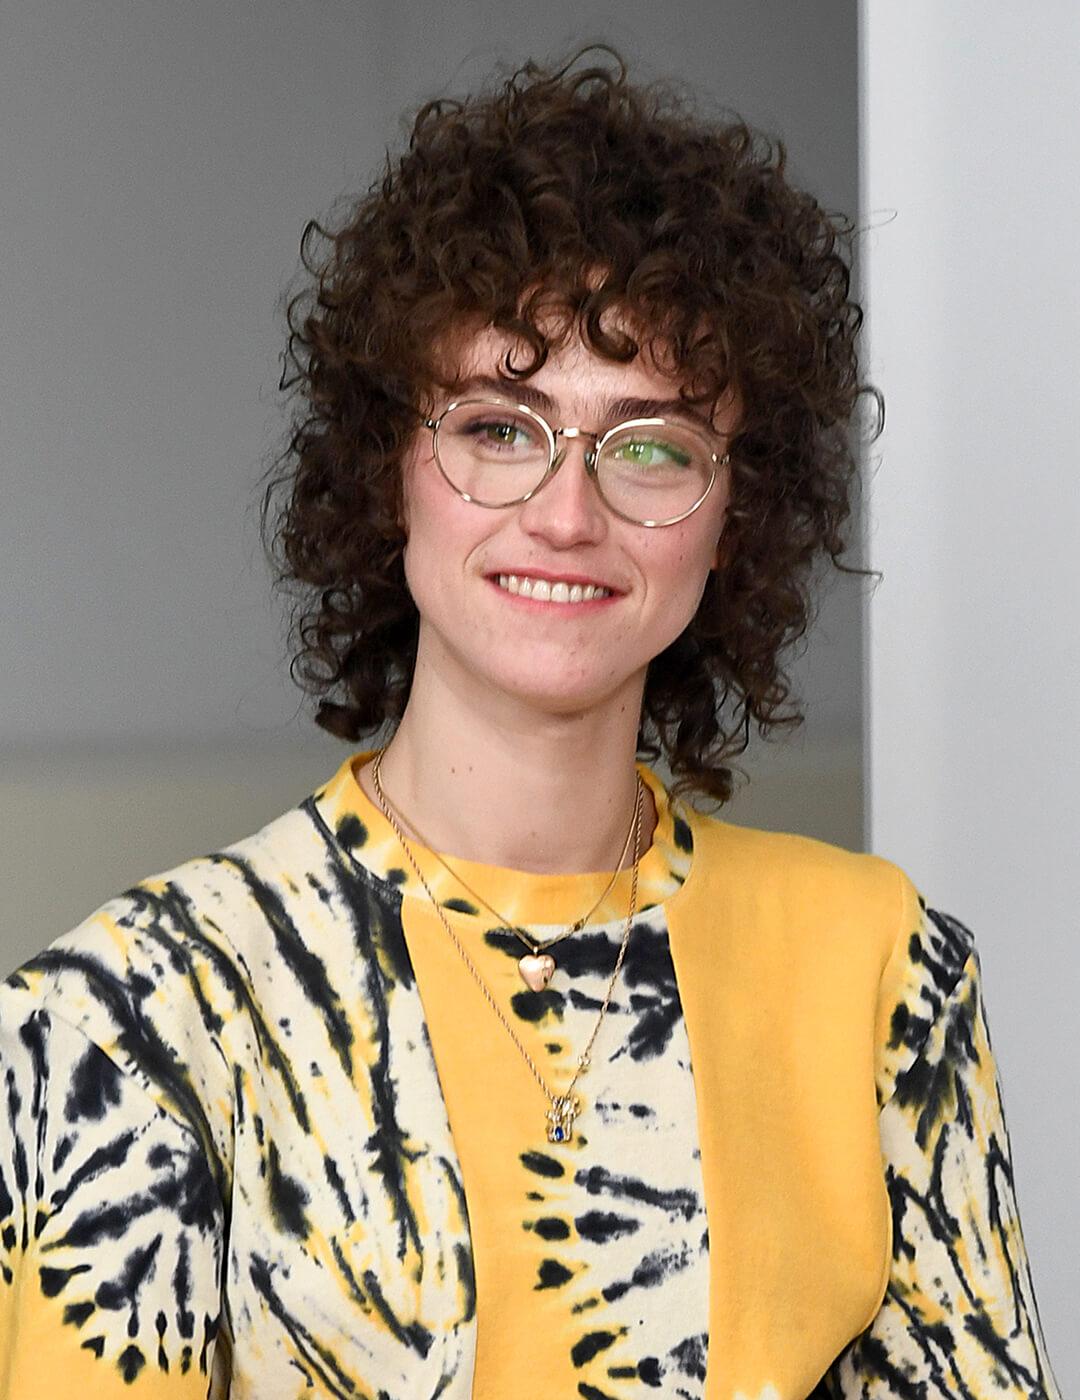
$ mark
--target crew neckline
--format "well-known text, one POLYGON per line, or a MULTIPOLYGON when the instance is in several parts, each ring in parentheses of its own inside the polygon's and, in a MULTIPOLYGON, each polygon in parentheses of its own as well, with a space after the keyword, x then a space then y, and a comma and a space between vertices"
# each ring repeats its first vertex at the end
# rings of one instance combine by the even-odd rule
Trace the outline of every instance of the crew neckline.
MULTIPOLYGON (((356 773, 378 752, 373 749, 351 753, 326 784, 312 795, 315 808, 343 850, 368 876, 403 897, 430 901, 389 822, 361 786, 356 773)), ((449 865, 509 921, 541 927, 568 923, 585 914, 607 885, 611 870, 563 874, 528 872, 444 855, 449 865)), ((637 911, 663 903, 678 891, 689 877, 694 852, 690 822, 672 802, 660 777, 644 763, 635 766, 653 797, 658 817, 652 839, 639 864, 637 911)), ((498 922, 441 863, 429 848, 410 842, 411 850, 443 912, 457 919, 479 921, 489 928, 498 922)), ((629 867, 622 870, 601 904, 589 918, 589 927, 625 919, 633 876, 629 867)))

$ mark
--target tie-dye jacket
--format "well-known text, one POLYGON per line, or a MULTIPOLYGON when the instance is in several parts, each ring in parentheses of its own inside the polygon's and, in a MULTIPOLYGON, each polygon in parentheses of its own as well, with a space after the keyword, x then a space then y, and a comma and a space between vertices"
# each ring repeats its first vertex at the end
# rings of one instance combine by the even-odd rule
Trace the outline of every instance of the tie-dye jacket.
POLYGON ((416 853, 460 945, 450 941, 388 826, 357 783, 358 754, 308 800, 242 842, 134 885, 15 972, 0 990, 0 1400, 72 1397, 430 1400, 621 1400, 649 1396, 719 1400, 884 1397, 1051 1400, 1058 1395, 1044 1348, 1018 1216, 1005 1126, 971 932, 927 903, 895 864, 802 837, 744 828, 670 805, 659 779, 643 767, 660 819, 640 869, 640 902, 607 1015, 576 1085, 581 1110, 567 1142, 548 1141, 545 1090, 566 1088, 598 1017, 623 938, 629 874, 621 875, 584 930, 554 944, 557 970, 546 990, 530 991, 519 976, 517 922, 554 934, 599 898, 605 876, 536 876, 457 861, 456 870, 504 916, 491 918, 425 850, 416 853), (516 1046, 476 980, 506 1015, 516 1046))

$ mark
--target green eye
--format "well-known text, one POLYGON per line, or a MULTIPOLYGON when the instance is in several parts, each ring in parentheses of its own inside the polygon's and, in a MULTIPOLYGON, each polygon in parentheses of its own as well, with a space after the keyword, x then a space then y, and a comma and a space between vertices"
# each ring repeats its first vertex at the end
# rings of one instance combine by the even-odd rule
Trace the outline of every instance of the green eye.
POLYGON ((684 467, 690 465, 692 458, 689 454, 670 441, 659 439, 633 439, 619 444, 613 455, 619 460, 645 468, 666 466, 672 464, 684 467))
POLYGON ((473 436, 481 436, 487 441, 499 446, 517 446, 529 441, 529 435, 520 425, 512 422, 498 422, 490 421, 477 424, 472 429, 473 436))
POLYGON ((470 444, 474 452, 516 458, 524 454, 532 455, 546 445, 531 424, 514 416, 495 416, 490 414, 464 421, 460 427, 454 425, 454 433, 470 444))

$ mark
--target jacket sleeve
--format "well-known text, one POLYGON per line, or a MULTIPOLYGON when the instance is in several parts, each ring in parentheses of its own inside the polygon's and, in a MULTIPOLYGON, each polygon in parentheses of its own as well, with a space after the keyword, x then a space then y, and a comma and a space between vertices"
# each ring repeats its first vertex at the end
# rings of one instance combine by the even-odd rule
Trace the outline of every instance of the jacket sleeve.
POLYGON ((212 1381, 218 1329, 224 1215, 220 1195, 198 1139, 184 1123, 169 1114, 82 1031, 51 1010, 7 985, 0 988, 0 1400, 55 1400, 69 1396, 155 1400, 216 1396, 220 1382, 212 1381))
POLYGON ((1061 1400, 1042 1335, 1017 1206, 999 1076, 993 1058, 981 992, 979 961, 969 929, 923 904, 925 933, 915 952, 925 983, 923 995, 938 1006, 931 1018, 895 1017, 895 1036, 917 1038, 917 1051, 898 1075, 878 1120, 892 1219, 891 1271, 882 1303, 870 1326, 844 1351, 823 1381, 822 1390, 840 1400, 888 1400, 896 1396, 983 1400, 1061 1400), (930 955, 936 941, 960 950, 947 977, 943 977, 944 962, 930 955))

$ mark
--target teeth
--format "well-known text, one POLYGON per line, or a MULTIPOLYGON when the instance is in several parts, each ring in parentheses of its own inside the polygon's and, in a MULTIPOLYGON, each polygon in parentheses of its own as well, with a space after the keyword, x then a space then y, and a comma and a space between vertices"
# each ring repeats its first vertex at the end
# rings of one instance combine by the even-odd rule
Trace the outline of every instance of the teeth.
POLYGON ((525 576, 509 575, 498 575, 498 582, 501 587, 514 594, 539 600, 565 604, 571 604, 609 596, 611 591, 600 586, 571 584, 563 582, 550 583, 546 580, 534 579, 525 576))

